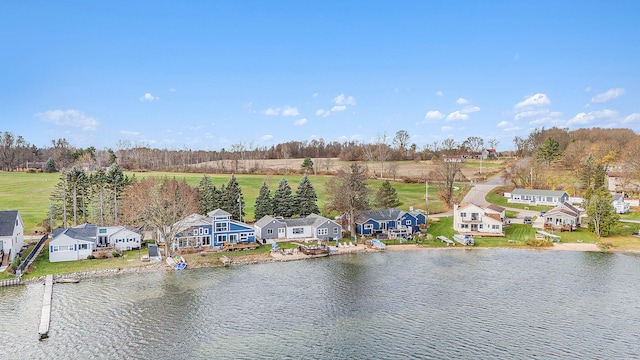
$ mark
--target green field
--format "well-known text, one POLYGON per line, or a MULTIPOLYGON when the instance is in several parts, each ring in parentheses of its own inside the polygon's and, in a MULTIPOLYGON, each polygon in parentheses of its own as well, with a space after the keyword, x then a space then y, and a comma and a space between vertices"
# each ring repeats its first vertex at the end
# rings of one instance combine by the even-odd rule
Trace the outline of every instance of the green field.
MULTIPOLYGON (((47 218, 50 194, 59 180, 60 174, 0 172, 0 210, 19 210, 25 224, 25 233, 32 233, 38 229, 37 224, 47 218)), ((246 206, 244 210, 247 220, 252 221, 254 217, 255 199, 262 184, 265 180, 271 189, 271 195, 276 190, 278 183, 283 176, 279 175, 246 175, 242 174, 236 176, 242 190, 246 206)), ((425 185, 421 183, 413 184, 398 182, 392 182, 392 186, 396 189, 401 205, 398 207, 404 210, 425 208, 425 185)), ((128 177, 134 176, 138 178, 167 176, 186 180, 191 186, 197 186, 203 175, 190 173, 175 173, 144 172, 140 173, 127 173, 128 177)), ((318 206, 323 210, 326 197, 326 184, 331 176, 309 176, 318 196, 318 206)), ((444 211, 444 205, 437 197, 437 186, 429 186, 429 209, 432 214, 444 211)), ((218 188, 229 181, 230 175, 226 174, 207 174, 218 188)), ((298 175, 286 175, 285 177, 294 191, 302 177, 298 175)), ((368 184, 374 194, 383 181, 377 180, 369 180, 368 184)), ((330 216, 336 214, 324 214, 330 216)))

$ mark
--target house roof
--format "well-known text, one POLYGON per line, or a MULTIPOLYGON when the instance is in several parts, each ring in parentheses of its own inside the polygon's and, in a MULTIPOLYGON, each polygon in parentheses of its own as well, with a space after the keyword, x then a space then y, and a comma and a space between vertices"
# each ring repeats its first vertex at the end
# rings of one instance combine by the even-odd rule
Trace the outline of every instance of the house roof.
POLYGON ((622 202, 623 200, 623 195, 621 194, 616 194, 612 195, 612 201, 618 202, 622 202))
POLYGON ((266 215, 264 216, 254 223, 254 227, 263 227, 269 224, 271 221, 276 220, 275 218, 268 215, 266 215))
POLYGON ((478 208, 480 208, 481 207, 471 202, 466 202, 464 203, 459 205, 457 209, 458 209, 458 211, 462 210, 471 206, 478 208))
POLYGON ((80 240, 91 241, 96 242, 97 226, 95 225, 86 223, 75 227, 66 229, 62 233, 74 239, 80 240))
POLYGON ((485 207, 485 209, 489 209, 499 213, 503 213, 501 212, 505 211, 505 208, 494 204, 489 204, 489 205, 485 207))
POLYGON ((557 196, 559 197, 565 195, 563 194, 567 194, 566 191, 560 190, 553 190, 531 189, 527 189, 517 188, 512 191, 511 194, 537 195, 538 196, 557 196))
POLYGON ((387 221, 396 220, 405 214, 406 212, 396 208, 391 209, 373 210, 367 210, 360 213, 356 216, 356 222, 362 223, 368 220, 368 219, 372 219, 376 221, 387 221))
POLYGON ((0 211, 0 236, 9 236, 13 235, 16 220, 18 216, 18 210, 11 210, 7 211, 0 211))
POLYGON ((224 216, 231 217, 231 215, 230 213, 225 211, 226 210, 218 209, 217 209, 212 211, 207 214, 210 217, 220 217, 224 216))

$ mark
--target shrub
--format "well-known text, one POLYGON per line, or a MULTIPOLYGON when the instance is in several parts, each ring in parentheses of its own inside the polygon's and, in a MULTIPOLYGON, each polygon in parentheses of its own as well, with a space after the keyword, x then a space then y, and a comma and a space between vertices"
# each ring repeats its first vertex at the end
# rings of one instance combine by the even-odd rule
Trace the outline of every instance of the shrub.
POLYGON ((534 239, 530 239, 532 240, 527 240, 525 243, 525 245, 532 247, 549 247, 553 246, 553 243, 549 240, 544 240, 534 239))
POLYGON ((17 269, 21 262, 21 257, 16 255, 10 264, 10 268, 15 274, 15 272, 17 269))
POLYGON ((613 244, 610 242, 601 242, 599 245, 602 250, 605 250, 613 248, 613 244))
POLYGON ((92 259, 96 259, 97 258, 93 255, 89 255, 87 258, 87 259, 92 260, 92 259))
POLYGON ((112 253, 112 255, 114 258, 122 256, 119 252, 115 251, 112 253))

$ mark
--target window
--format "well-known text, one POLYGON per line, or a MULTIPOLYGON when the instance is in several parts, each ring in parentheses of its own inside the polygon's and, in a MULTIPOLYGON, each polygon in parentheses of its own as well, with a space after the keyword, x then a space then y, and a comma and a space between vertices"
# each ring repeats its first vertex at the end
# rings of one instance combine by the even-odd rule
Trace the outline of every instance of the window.
POLYGON ((467 229, 469 228, 469 224, 460 224, 460 228, 463 229, 467 229))
POLYGON ((411 226, 412 224, 411 220, 406 220, 405 223, 406 225, 411 226))
POLYGON ((273 234, 273 229, 267 229, 267 234, 273 234))
POLYGON ((227 235, 218 235, 217 240, 219 243, 227 241, 227 235))
POLYGON ((479 219, 479 214, 477 213, 471 213, 471 220, 474 221, 478 221, 479 219))
POLYGON ((364 224, 364 228, 365 230, 369 230, 373 229, 373 225, 371 224, 364 224))
POLYGON ((100 230, 99 228, 99 233, 102 234, 103 234, 107 233, 107 229, 105 229, 101 228, 100 230))
POLYGON ((499 229, 499 225, 492 225, 492 229, 496 230, 499 229))
POLYGON ((302 234, 304 233, 304 229, 299 227, 297 228, 293 228, 292 231, 293 234, 302 234))
POLYGON ((279 228, 278 230, 278 234, 284 234, 285 232, 285 228, 279 228))
POLYGON ((241 232, 240 237, 241 242, 244 242, 248 241, 249 237, 249 233, 242 233, 241 232))
POLYGON ((467 213, 465 212, 461 212, 460 215, 462 218, 466 218, 467 217, 467 213))
POLYGON ((483 224, 479 224, 479 229, 483 229, 483 224))
POLYGON ((335 234, 339 234, 339 229, 340 228, 336 227, 333 229, 333 233, 335 234))
POLYGON ((204 228, 204 234, 209 234, 209 229, 208 228, 204 228))
POLYGON ((203 228, 199 228, 198 231, 201 236, 204 232, 204 229, 203 228))
POLYGON ((238 241, 238 235, 236 234, 230 234, 229 237, 229 241, 233 244, 237 243, 238 241))
POLYGON ((317 231, 317 235, 319 236, 328 235, 328 229, 326 228, 319 228, 317 231))
POLYGON ((88 244, 79 244, 78 247, 79 250, 87 250, 88 248, 88 244))
POLYGON ((220 232, 227 231, 228 227, 227 228, 227 223, 223 222, 217 222, 216 225, 216 232, 220 232))

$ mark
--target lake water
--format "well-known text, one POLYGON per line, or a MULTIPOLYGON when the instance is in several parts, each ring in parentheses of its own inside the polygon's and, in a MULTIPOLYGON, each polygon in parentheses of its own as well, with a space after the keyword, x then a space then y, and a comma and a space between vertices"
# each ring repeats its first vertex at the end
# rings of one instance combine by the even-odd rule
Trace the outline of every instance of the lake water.
POLYGON ((485 249, 462 250, 458 249, 355 254, 293 262, 193 270, 136 274, 84 280, 77 284, 54 284, 50 338, 39 342, 37 333, 44 285, 38 284, 0 289, 0 357, 10 359, 212 359, 404 359, 411 358, 510 359, 523 358, 556 359, 640 359, 640 255, 622 254, 485 249))

